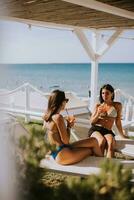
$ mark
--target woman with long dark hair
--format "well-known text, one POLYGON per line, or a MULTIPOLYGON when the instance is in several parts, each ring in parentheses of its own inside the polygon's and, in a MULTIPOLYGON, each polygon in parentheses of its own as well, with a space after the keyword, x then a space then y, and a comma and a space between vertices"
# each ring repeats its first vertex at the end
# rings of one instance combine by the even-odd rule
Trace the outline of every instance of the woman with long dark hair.
POLYGON ((70 140, 70 129, 73 125, 74 123, 75 122, 67 120, 67 122, 60 113, 61 111, 65 109, 66 103, 70 100, 66 98, 64 92, 59 90, 54 90, 51 94, 48 101, 48 106, 47 111, 44 116, 45 128, 46 126, 49 143, 56 146, 55 150, 51 152, 51 154, 57 163, 64 165, 66 165, 76 163, 91 155, 102 156, 102 153, 97 141, 95 138, 89 138, 81 140, 78 141, 70 144, 69 142, 70 140))
POLYGON ((115 135, 112 130, 113 125, 115 121, 115 123, 118 129, 121 136, 125 138, 127 138, 126 137, 123 131, 121 122, 121 118, 122 104, 119 102, 114 102, 114 89, 110 84, 106 84, 102 86, 100 90, 100 98, 99 96, 100 103, 95 106, 95 110, 91 116, 91 119, 90 119, 92 126, 89 131, 89 137, 96 138, 103 153, 104 155, 104 150, 106 146, 107 152, 106 156, 109 158, 114 157, 115 139, 114 137, 115 135))

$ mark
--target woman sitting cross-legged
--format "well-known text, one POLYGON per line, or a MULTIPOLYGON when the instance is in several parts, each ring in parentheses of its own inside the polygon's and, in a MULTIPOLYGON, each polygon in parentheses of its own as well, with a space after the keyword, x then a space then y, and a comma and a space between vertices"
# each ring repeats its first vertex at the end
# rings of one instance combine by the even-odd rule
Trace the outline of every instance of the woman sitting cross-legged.
POLYGON ((76 163, 91 155, 102 156, 102 153, 100 147, 99 147, 97 139, 93 138, 88 138, 74 142, 70 144, 70 129, 73 125, 74 123, 73 121, 65 120, 61 114, 59 113, 64 110, 67 102, 68 102, 68 98, 67 100, 63 91, 58 90, 54 90, 51 94, 48 101, 48 106, 47 111, 44 116, 43 118, 45 123, 45 126, 47 130, 47 134, 48 140, 49 141, 51 145, 56 145, 56 149, 55 150, 51 152, 51 154, 57 163, 64 165, 68 165, 71 164, 76 163))
POLYGON ((125 138, 127 138, 126 137, 123 131, 121 121, 121 116, 122 106, 120 102, 114 102, 114 89, 111 85, 107 84, 106 83, 100 90, 100 95, 99 100, 100 98, 100 104, 97 104, 93 113, 90 120, 92 126, 89 131, 89 137, 92 138, 96 138, 103 153, 104 153, 105 147, 107 150, 106 157, 109 158, 113 157, 114 155, 115 141, 114 137, 115 135, 112 130, 112 127, 115 121, 115 123, 121 136, 125 138))

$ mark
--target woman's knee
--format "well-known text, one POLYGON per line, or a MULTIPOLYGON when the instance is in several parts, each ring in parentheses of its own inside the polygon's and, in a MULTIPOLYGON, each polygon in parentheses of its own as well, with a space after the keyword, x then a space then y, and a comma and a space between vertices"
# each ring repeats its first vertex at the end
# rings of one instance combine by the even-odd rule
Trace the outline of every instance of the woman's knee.
POLYGON ((64 157, 64 158, 60 156, 57 156, 56 159, 55 159, 58 164, 63 165, 67 165, 72 163, 70 158, 68 158, 64 157))
POLYGON ((108 149, 113 150, 115 146, 115 141, 114 143, 113 139, 107 141, 108 149))
POLYGON ((93 134, 95 135, 93 135, 89 138, 94 138, 96 140, 95 143, 97 141, 99 146, 105 146, 106 142, 106 139, 98 132, 94 132, 93 134), (96 133, 97 133, 97 134, 96 135, 96 133))
POLYGON ((101 148, 105 147, 106 143, 106 141, 104 137, 102 140, 101 138, 98 142, 100 147, 101 148))
POLYGON ((58 157, 57 156, 55 160, 58 164, 63 165, 64 165, 64 163, 65 161, 58 157))

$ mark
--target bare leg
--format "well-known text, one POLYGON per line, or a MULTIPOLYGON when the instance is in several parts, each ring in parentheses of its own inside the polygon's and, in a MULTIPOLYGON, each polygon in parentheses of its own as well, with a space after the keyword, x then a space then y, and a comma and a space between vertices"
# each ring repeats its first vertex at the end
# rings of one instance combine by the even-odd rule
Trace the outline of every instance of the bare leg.
POLYGON ((88 148, 92 148, 93 151, 95 155, 99 156, 103 156, 103 155, 100 148, 98 144, 98 140, 97 142, 96 138, 85 138, 87 139, 83 139, 76 142, 72 143, 72 145, 74 148, 83 147, 88 148))
POLYGON ((56 162, 63 165, 67 165, 76 163, 82 160, 88 156, 92 155, 92 153, 91 149, 87 148, 76 148, 72 149, 64 148, 63 150, 59 152, 56 158, 56 162))
POLYGON ((104 136, 102 136, 100 132, 96 131, 95 132, 94 131, 90 137, 95 138, 97 139, 98 143, 104 157, 104 151, 106 147, 106 138, 105 140, 104 136))
POLYGON ((107 153, 106 157, 109 158, 115 157, 114 156, 115 142, 116 144, 114 137, 110 134, 109 134, 105 135, 105 136, 107 143, 107 153))

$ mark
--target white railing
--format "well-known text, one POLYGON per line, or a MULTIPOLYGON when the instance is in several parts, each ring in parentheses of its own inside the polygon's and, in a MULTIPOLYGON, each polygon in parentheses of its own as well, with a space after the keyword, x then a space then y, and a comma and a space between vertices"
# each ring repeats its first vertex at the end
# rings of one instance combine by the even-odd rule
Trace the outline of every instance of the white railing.
POLYGON ((123 91, 119 89, 116 89, 115 92, 115 100, 120 101, 118 102, 122 102, 123 108, 122 115, 123 113, 123 119, 126 121, 132 121, 130 120, 134 119, 134 97, 130 95, 129 95, 123 91))
POLYGON ((30 116, 37 117, 41 118, 43 114, 43 110, 47 103, 47 98, 45 97, 49 94, 47 93, 44 94, 44 93, 36 88, 30 84, 28 83, 26 83, 21 86, 11 91, 1 92, 0 95, 0 110, 4 110, 5 112, 9 112, 14 113, 17 115, 24 115, 25 117, 25 121, 28 122, 30 121, 30 116), (33 107, 30 105, 34 104, 34 106, 33 107), (35 99, 36 97, 36 101, 35 99), (40 99, 37 99, 38 98, 40 99))
MULTIPOLYGON (((7 112, 13 113, 17 115, 21 115, 25 116, 25 121, 28 122, 29 122, 31 117, 40 118, 41 120, 44 110, 47 106, 48 99, 49 93, 44 93, 32 85, 28 83, 26 83, 21 86, 11 91, 1 92, 0 93, 0 110, 3 110, 7 112)), ((118 101, 122 102, 123 106, 123 119, 128 121, 132 121, 130 120, 134 119, 134 97, 125 93, 121 90, 120 89, 116 89, 115 92, 115 100, 118 101)))

